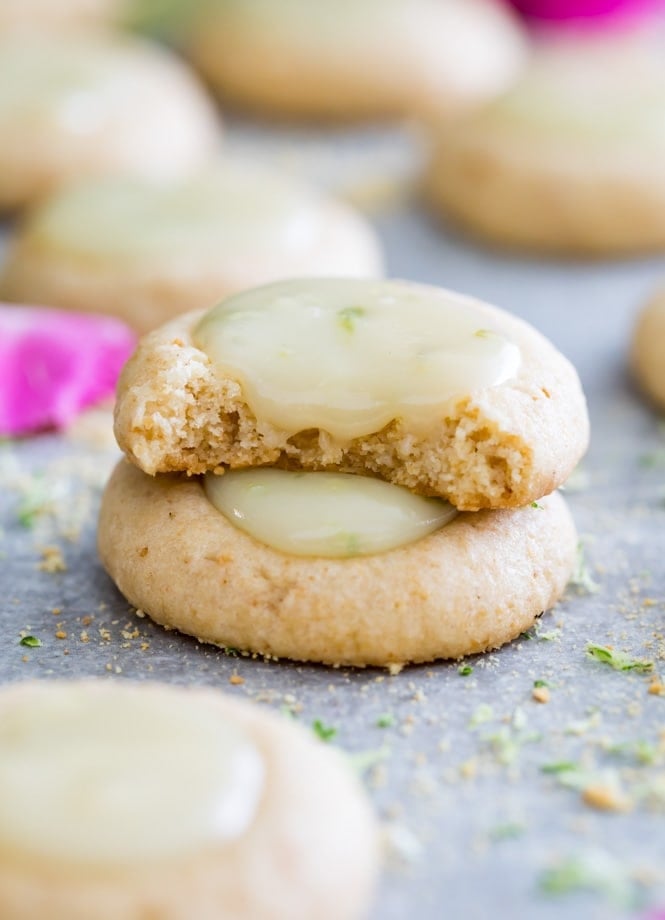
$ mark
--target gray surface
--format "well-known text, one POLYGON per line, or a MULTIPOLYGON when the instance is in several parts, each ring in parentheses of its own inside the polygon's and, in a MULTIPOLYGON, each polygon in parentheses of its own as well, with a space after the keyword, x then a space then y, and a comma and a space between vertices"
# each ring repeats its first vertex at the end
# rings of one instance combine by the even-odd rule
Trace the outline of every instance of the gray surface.
MULTIPOLYGON (((587 487, 568 494, 599 589, 595 594, 572 593, 537 629, 556 638, 520 640, 494 654, 473 660, 473 675, 460 677, 457 663, 410 668, 394 678, 377 671, 331 670, 232 658, 136 618, 99 568, 94 549, 94 516, 100 484, 113 452, 86 447, 81 439, 46 437, 0 447, 0 464, 6 486, 0 497, 3 527, 0 590, 4 642, 0 648, 0 667, 4 680, 89 675, 209 684, 276 708, 294 705, 305 725, 318 718, 340 730, 335 742, 352 752, 380 752, 383 758, 364 775, 393 844, 372 920, 454 917, 603 918, 665 901, 665 776, 662 747, 651 765, 639 765, 629 747, 620 754, 606 752, 605 746, 640 740, 656 745, 665 725, 665 697, 648 694, 649 675, 614 671, 585 657, 586 642, 605 643, 655 661, 665 674, 665 503, 665 463, 645 468, 640 458, 665 445, 656 416, 634 393, 624 371, 625 349, 633 314, 665 269, 661 260, 608 265, 523 261, 487 253, 445 234, 414 208, 397 207, 377 217, 392 275, 443 284, 487 299, 530 320, 554 340, 579 368, 589 398, 594 440, 585 464, 587 487), (602 814, 583 805, 578 791, 541 772, 541 765, 567 760, 584 762, 592 773, 607 768, 610 781, 620 781, 633 807, 627 814, 602 814), (549 897, 540 890, 543 873, 566 857, 598 870, 598 891, 549 897), (17 519, 27 497, 44 488, 57 497, 53 515, 40 497, 32 528, 17 519), (41 546, 60 545, 68 571, 54 574, 38 570, 41 546), (551 702, 542 706, 531 700, 532 682, 540 677, 552 683, 551 702), (495 717, 473 729, 469 723, 481 704, 491 705, 495 717), (33 651, 17 644, 22 629, 40 637, 44 646, 33 651), (394 727, 378 729, 376 718, 387 711, 396 716, 394 727), (82 522, 80 537, 72 542, 63 533, 82 522), (500 829, 519 824, 518 836, 504 838, 500 829), (227 683, 234 672, 245 678, 241 686, 227 683)), ((239 146, 262 144, 252 131, 235 137, 239 146)), ((372 138, 378 149, 397 151, 381 138, 372 138)))

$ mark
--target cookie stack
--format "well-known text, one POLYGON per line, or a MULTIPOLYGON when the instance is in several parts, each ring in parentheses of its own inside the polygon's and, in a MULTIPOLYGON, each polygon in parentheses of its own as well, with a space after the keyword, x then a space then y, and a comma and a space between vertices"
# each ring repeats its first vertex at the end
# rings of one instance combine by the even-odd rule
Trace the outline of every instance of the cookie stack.
POLYGON ((211 311, 186 314, 145 337, 122 375, 116 410, 116 436, 127 458, 117 467, 103 498, 99 528, 99 551, 105 567, 129 601, 157 621, 211 643, 270 656, 335 664, 384 666, 461 656, 500 646, 523 631, 561 596, 573 567, 577 542, 573 522, 557 489, 575 467, 588 443, 588 417, 577 375, 567 360, 533 328, 500 310, 448 291, 409 283, 330 279, 281 282, 233 296, 211 311))

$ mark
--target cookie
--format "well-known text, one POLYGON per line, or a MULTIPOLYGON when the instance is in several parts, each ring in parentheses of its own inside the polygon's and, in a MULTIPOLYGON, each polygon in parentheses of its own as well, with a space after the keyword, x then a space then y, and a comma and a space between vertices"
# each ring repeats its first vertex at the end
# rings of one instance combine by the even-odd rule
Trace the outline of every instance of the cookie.
POLYGON ((633 335, 631 354, 631 362, 634 375, 643 391, 659 405, 665 408, 665 295, 661 291, 647 304, 638 317, 633 335))
POLYGON ((113 22, 126 5, 126 0, 10 0, 2 0, 0 7, 0 34, 23 31, 46 31, 96 26, 113 22))
POLYGON ((149 330, 185 311, 211 306, 232 292, 283 277, 306 275, 380 276, 382 264, 379 242, 367 221, 349 207, 279 174, 228 159, 205 173, 167 183, 121 177, 89 180, 58 192, 34 211, 11 246, 0 287, 7 299, 117 315, 141 331, 149 330))
POLYGON ((332 4, 309 0, 230 0, 206 5, 193 29, 189 44, 191 58, 213 86, 231 103, 275 116, 323 119, 376 118, 433 109, 448 115, 501 92, 518 75, 525 58, 525 39, 515 20, 501 5, 483 0, 345 0, 332 4))
POLYGON ((144 338, 120 378, 116 410, 116 438, 128 458, 148 474, 177 471, 198 474, 210 469, 273 465, 310 470, 338 470, 376 476, 426 495, 442 496, 462 510, 520 507, 554 490, 565 481, 587 447, 588 417, 578 378, 570 363, 532 327, 505 312, 450 291, 410 283, 339 279, 280 282, 233 296, 209 313, 186 314, 144 338))
POLYGON ((157 179, 175 178, 193 172, 212 160, 220 140, 217 115, 211 102, 191 72, 169 52, 137 39, 117 36, 5 36, 0 39, 0 187, 0 208, 11 209, 28 204, 65 182, 88 175, 130 173, 157 179))
POLYGON ((126 598, 160 624, 178 629, 203 641, 273 656, 337 665, 378 666, 454 658, 499 647, 533 625, 534 620, 560 598, 574 566, 577 538, 567 507, 557 492, 534 506, 511 511, 463 513, 430 534, 387 552, 341 558, 307 557, 277 550, 236 527, 208 499, 201 479, 175 474, 150 477, 123 460, 114 472, 103 498, 98 536, 101 561, 126 598))
POLYGON ((259 709, 206 689, 183 689, 152 683, 86 681, 23 683, 0 692, 0 736, 3 755, 0 765, 0 912, 4 920, 212 920, 300 920, 358 920, 365 915, 377 864, 376 830, 360 786, 338 753, 308 737, 301 729, 259 709))
POLYGON ((504 96, 455 124, 441 128, 426 185, 431 204, 458 227, 494 244, 538 252, 603 256, 628 254, 665 248, 665 58, 660 47, 629 41, 624 37, 622 41, 562 41, 539 48, 531 67, 518 84, 504 96))

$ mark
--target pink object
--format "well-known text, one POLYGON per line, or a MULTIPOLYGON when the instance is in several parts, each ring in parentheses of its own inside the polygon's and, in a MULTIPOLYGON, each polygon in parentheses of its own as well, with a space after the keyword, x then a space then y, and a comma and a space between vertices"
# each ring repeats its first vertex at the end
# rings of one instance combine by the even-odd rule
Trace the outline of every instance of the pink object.
POLYGON ((594 25, 601 26, 610 21, 620 21, 633 20, 643 15, 665 9, 665 0, 510 0, 513 6, 528 17, 536 21, 594 25))
POLYGON ((110 317, 72 313, 44 308, 0 304, 0 435, 11 436, 25 434, 49 427, 67 427, 84 408, 113 395, 120 370, 135 346, 135 335, 125 324, 110 317))

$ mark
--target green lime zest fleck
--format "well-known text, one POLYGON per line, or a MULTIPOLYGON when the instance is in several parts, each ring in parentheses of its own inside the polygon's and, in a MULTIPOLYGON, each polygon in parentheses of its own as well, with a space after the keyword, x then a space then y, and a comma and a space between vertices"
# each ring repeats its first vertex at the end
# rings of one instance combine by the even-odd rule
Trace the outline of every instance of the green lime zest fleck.
POLYGON ((536 501, 532 501, 529 507, 540 510, 544 510, 544 506, 540 504, 536 501))
POLYGON ((546 680, 542 679, 536 679, 533 683, 534 688, 549 688, 550 684, 546 680))
POLYGON ((658 449, 640 456, 639 461, 640 465, 645 468, 656 468, 665 466, 665 449, 658 449))
POLYGON ((352 333, 355 331, 357 320, 364 316, 366 312, 364 308, 357 306, 350 306, 342 309, 338 311, 338 322, 341 328, 347 332, 352 333))
POLYGON ((482 338, 488 338, 493 334, 491 330, 481 328, 477 330, 474 334, 475 337, 482 338))
POLYGON ((491 840, 496 842, 505 840, 514 839, 525 833, 526 829, 524 825, 516 822, 511 822, 498 825, 489 830, 489 836, 491 840))
POLYGON ((387 728, 392 727, 395 723, 395 719, 392 713, 383 713, 377 718, 376 723, 377 728, 387 728))
POLYGON ((539 880, 539 888, 546 896, 555 897, 582 891, 591 891, 603 896, 609 901, 625 908, 635 908, 639 906, 640 893, 627 868, 603 851, 587 851, 566 858, 543 872, 539 880))
POLYGON ((34 648, 42 646, 42 642, 38 637, 31 635, 26 635, 20 639, 19 645, 27 647, 34 648))
POLYGON ((25 493, 17 510, 17 517, 20 524, 27 529, 31 529, 35 525, 37 518, 45 514, 49 508, 49 497, 46 485, 40 477, 36 475, 33 479, 29 489, 25 493))
POLYGON ((588 644, 586 648, 586 653, 588 657, 607 665, 618 671, 629 671, 648 672, 652 671, 654 667, 654 663, 648 660, 632 658, 628 655, 605 646, 588 644))
POLYGON ((458 668, 458 675, 465 677, 471 675, 473 672, 473 667, 469 665, 463 665, 458 668))
POLYGON ((561 634, 561 629, 555 629, 545 632, 538 632, 537 637, 539 641, 555 641, 559 639, 561 634))
POLYGON ((480 703, 472 715, 468 727, 473 728, 492 720, 494 717, 494 711, 491 705, 484 703, 480 703))
POLYGON ((541 772, 547 774, 553 774, 555 775, 567 772, 579 770, 579 766, 576 762, 570 761, 560 761, 547 764, 543 764, 540 768, 541 772))
POLYGON ((345 541, 345 552, 348 557, 357 556, 361 551, 361 545, 357 534, 351 533, 343 534, 343 538, 345 541))
POLYGON ((599 585, 592 577, 586 561, 583 543, 580 540, 577 545, 577 552, 575 565, 569 583, 577 588, 579 594, 593 594, 599 592, 599 585))
POLYGON ((338 732, 337 729, 331 726, 326 726, 321 719, 316 719, 312 724, 312 728, 315 734, 321 741, 328 742, 335 738, 338 732))

